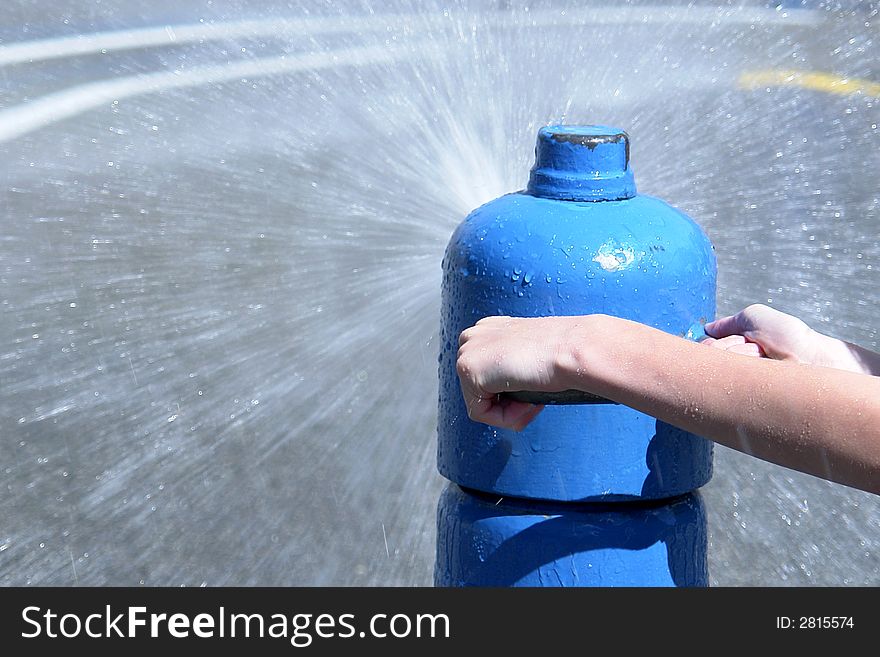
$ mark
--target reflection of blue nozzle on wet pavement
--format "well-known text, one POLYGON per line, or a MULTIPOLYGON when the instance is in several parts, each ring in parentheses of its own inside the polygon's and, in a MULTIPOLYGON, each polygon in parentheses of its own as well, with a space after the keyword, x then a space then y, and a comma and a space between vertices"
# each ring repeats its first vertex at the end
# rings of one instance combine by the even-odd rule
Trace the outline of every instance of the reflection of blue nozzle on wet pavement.
MULTIPOLYGON (((552 126, 539 131, 535 162, 526 191, 503 196, 473 211, 455 231, 445 254, 441 335, 438 466, 442 474, 459 486, 503 499, 492 512, 492 536, 509 535, 491 549, 502 550, 507 541, 525 541, 519 530, 529 500, 553 501, 558 507, 552 515, 554 526, 570 523, 571 533, 553 531, 554 541, 546 541, 539 522, 529 525, 528 535, 545 544, 556 543, 546 564, 559 559, 559 536, 577 536, 579 526, 604 526, 595 520, 612 503, 616 517, 646 518, 666 501, 698 489, 711 478, 712 443, 626 407, 575 391, 555 394, 519 392, 518 397, 551 404, 521 433, 471 422, 462 398, 455 367, 455 348, 460 332, 485 316, 505 315, 525 317, 603 313, 637 321, 689 339, 699 339, 703 323, 714 316, 716 267, 713 246, 693 220, 659 199, 637 194, 629 159, 629 139, 625 132, 603 126, 552 126), (603 503, 603 511, 582 503, 603 503)), ((603 556, 643 571, 642 584, 705 585, 705 567, 688 569, 688 578, 646 572, 639 550, 655 549, 660 541, 671 551, 668 564, 686 559, 705 565, 705 527, 694 533, 693 522, 705 524, 705 515, 691 514, 687 522, 675 521, 681 540, 668 540, 655 531, 664 524, 632 520, 632 530, 640 536, 636 546, 600 541, 603 556)), ((541 559, 534 555, 535 571, 514 579, 503 573, 486 573, 505 560, 469 555, 469 545, 438 549, 437 584, 536 583, 541 559)), ((479 505, 449 492, 438 516, 438 547, 462 532, 451 528, 479 505)), ((564 583, 640 585, 638 579, 606 567, 599 576, 585 572, 564 583)), ((572 564, 592 569, 598 556, 587 543, 573 539, 568 552, 572 564)), ((654 560, 651 567, 663 568, 666 560, 654 560)))

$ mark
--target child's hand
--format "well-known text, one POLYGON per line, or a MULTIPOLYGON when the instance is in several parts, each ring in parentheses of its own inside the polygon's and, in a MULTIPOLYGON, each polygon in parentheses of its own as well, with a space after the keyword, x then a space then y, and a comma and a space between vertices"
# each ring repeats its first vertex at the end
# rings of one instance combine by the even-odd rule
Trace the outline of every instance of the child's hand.
POLYGON ((705 325, 705 331, 709 337, 702 343, 733 352, 753 356, 804 363, 815 363, 821 335, 809 328, 802 320, 761 304, 753 304, 736 314, 718 319, 705 325))
POLYGON ((507 399, 499 393, 518 391, 558 392, 569 387, 572 355, 585 340, 585 332, 592 321, 591 317, 559 317, 533 318, 489 317, 480 320, 476 325, 463 331, 460 337, 457 367, 465 403, 471 420, 520 431, 537 416, 544 406, 507 399))

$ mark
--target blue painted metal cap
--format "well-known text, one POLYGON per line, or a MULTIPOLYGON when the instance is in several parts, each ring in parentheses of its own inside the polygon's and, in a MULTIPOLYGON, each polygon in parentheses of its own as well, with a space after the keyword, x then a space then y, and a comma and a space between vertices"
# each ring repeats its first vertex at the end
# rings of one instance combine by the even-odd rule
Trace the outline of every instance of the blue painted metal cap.
POLYGON ((634 178, 629 165, 629 137, 625 131, 608 126, 594 125, 584 126, 556 125, 541 128, 538 135, 535 162, 531 171, 527 192, 533 196, 570 201, 611 201, 632 198, 636 193, 634 178))

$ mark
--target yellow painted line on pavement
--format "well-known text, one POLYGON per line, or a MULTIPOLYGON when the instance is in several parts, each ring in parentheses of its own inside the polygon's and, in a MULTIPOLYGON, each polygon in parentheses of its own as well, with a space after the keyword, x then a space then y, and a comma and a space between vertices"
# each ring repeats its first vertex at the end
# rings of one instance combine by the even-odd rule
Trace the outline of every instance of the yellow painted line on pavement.
POLYGON ((873 97, 880 97, 880 83, 857 78, 850 78, 828 73, 812 71, 803 71, 779 69, 769 69, 745 72, 738 78, 738 86, 743 89, 753 89, 771 86, 780 86, 795 87, 839 95, 860 94, 873 97))

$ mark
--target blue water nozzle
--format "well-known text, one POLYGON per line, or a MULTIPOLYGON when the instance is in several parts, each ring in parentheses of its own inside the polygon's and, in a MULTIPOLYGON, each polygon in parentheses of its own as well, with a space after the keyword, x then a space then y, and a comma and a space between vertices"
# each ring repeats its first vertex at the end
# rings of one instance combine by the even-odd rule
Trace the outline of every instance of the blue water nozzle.
POLYGON ((604 502, 669 499, 704 485, 712 475, 712 443, 622 404, 574 390, 559 393, 505 392, 506 397, 550 405, 522 431, 502 429, 470 420, 457 373, 455 346, 462 331, 487 316, 536 317, 605 314, 636 322, 691 340, 700 340, 703 323, 714 317, 717 267, 712 243, 694 220, 658 198, 637 194, 628 158, 628 135, 621 130, 604 126, 548 126, 537 134, 536 160, 526 191, 503 195, 471 212, 452 234, 444 257, 440 333, 438 422, 438 468, 445 477, 463 487, 500 496, 568 502, 604 502))
POLYGON ((629 165, 629 137, 625 131, 608 126, 594 125, 584 126, 557 125, 544 127, 539 130, 535 154, 535 162, 530 174, 527 192, 533 196, 571 201, 611 201, 632 198, 636 193, 634 178, 629 165))

